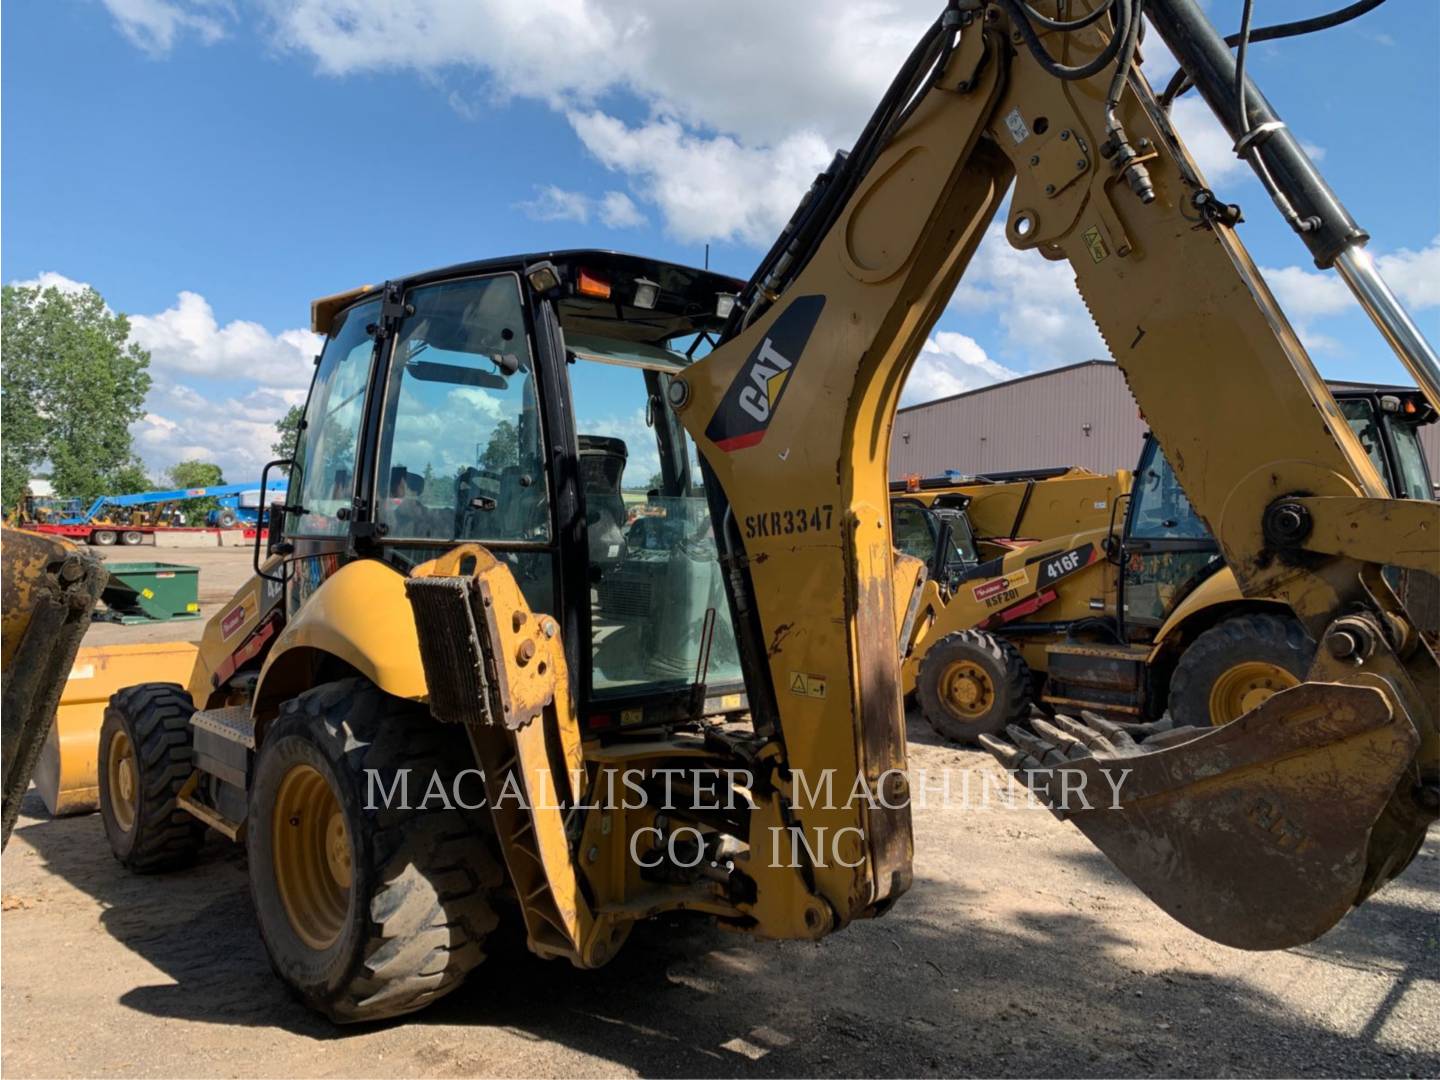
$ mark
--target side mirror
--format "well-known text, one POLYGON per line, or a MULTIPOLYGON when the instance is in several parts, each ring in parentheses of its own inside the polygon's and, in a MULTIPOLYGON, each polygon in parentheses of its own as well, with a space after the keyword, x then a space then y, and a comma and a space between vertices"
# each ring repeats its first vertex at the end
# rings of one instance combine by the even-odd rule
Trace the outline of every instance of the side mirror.
POLYGON ((283 540, 284 513, 290 508, 284 503, 272 503, 267 507, 264 500, 269 490, 268 483, 269 474, 272 468, 285 468, 292 471, 291 480, 297 464, 292 457, 268 462, 262 470, 260 485, 262 504, 257 520, 255 544, 252 555, 252 563, 256 574, 266 580, 283 584, 285 580, 283 573, 279 576, 267 573, 261 567, 261 536, 266 536, 266 557, 276 554, 288 554, 292 547, 283 540))

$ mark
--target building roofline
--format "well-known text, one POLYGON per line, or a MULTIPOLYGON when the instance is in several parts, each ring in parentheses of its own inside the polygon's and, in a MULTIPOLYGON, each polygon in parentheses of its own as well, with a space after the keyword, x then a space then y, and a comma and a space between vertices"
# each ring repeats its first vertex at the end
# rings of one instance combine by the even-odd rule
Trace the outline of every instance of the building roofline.
POLYGON ((1090 359, 1083 361, 1022 375, 1015 378, 909 406, 898 409, 897 414, 908 412, 987 392, 1060 373, 1098 365, 1111 367, 1116 366, 1114 360, 1090 359))
MULTIPOLYGON (((1093 366, 1116 367, 1116 361, 1104 359, 1091 359, 1022 375, 1015 378, 897 409, 896 416, 902 414, 977 395, 1065 372, 1093 366)), ((1349 380, 1326 379, 1326 384, 1332 391, 1343 390, 1386 392, 1415 392, 1417 387, 1401 385, 1349 380)))

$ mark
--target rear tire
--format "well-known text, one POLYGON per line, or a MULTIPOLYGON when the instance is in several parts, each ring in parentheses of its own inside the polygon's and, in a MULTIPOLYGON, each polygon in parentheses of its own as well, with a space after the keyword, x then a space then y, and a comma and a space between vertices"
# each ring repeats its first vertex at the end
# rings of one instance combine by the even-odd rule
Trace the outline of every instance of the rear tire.
POLYGON ((144 534, 136 531, 124 531, 121 536, 121 543, 126 546, 138 546, 143 542, 144 534))
POLYGON ((100 733, 98 760, 99 807, 107 839, 115 858, 134 873, 155 873, 192 864, 204 841, 205 825, 177 805, 177 795, 194 768, 189 720, 195 709, 187 693, 175 684, 152 683, 127 688, 114 695, 106 709, 100 733))
POLYGON ((108 529, 100 529, 92 532, 90 538, 91 543, 98 546, 112 546, 116 544, 117 539, 117 535, 116 531, 108 529))
POLYGON ((1231 616, 1198 636, 1182 654, 1170 682, 1169 707, 1175 726, 1222 726, 1254 708, 1274 693, 1303 681, 1314 658, 1315 645, 1297 620, 1289 616, 1251 613, 1231 616))
POLYGON ((230 509, 223 509, 218 513, 217 520, 218 527, 229 529, 236 525, 238 518, 235 512, 230 509))
POLYGON ((455 776, 475 762, 462 727, 437 724, 422 706, 390 697, 360 678, 321 685, 284 704, 259 751, 250 797, 247 836, 251 889, 263 937, 274 971, 303 1002, 339 1023, 376 1020, 415 1011, 454 989, 483 958, 482 944, 497 922, 490 895, 504 882, 500 864, 490 847, 490 821, 478 775, 459 794, 479 809, 447 808, 435 797, 420 807, 433 774, 453 793, 455 776), (386 805, 378 790, 371 799, 367 770, 374 770, 383 791, 407 768, 410 809, 386 805), (315 794, 309 801, 295 797, 302 788, 315 794))
POLYGON ((916 693, 924 713, 933 728, 944 737, 962 743, 974 743, 980 735, 1000 733, 1008 723, 1025 723, 1030 715, 1032 678, 1029 667, 1013 644, 973 628, 949 634, 926 651, 917 676, 916 693))

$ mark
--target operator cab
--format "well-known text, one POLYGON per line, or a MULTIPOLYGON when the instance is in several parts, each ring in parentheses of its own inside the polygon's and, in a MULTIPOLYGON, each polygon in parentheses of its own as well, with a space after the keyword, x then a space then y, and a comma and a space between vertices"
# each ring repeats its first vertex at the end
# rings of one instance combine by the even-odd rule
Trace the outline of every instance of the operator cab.
POLYGON ((583 723, 590 732, 645 726, 691 717, 699 699, 706 714, 743 711, 747 703, 698 452, 664 401, 669 380, 707 352, 742 283, 719 274, 612 252, 568 251, 466 264, 316 301, 313 328, 327 335, 300 431, 284 529, 287 610, 296 611, 328 575, 350 558, 379 558, 402 573, 462 542, 480 542, 508 563, 533 610, 554 614, 561 624, 583 723))

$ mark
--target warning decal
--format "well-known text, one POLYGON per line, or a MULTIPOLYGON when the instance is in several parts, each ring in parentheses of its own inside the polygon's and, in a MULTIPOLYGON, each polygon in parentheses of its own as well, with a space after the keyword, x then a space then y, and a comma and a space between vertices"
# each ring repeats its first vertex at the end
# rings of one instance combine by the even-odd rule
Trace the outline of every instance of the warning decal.
POLYGON ((797 672, 791 672, 789 678, 789 688, 792 693, 802 696, 817 698, 824 698, 826 694, 826 676, 797 672))

